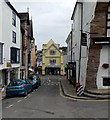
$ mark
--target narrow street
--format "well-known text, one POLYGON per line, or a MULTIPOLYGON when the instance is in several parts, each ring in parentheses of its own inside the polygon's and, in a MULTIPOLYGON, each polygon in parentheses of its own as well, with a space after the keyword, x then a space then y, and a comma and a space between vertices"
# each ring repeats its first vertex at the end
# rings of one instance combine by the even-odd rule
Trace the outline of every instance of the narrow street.
POLYGON ((41 77, 42 81, 42 85, 35 91, 27 95, 29 96, 25 97, 18 97, 8 98, 4 99, 2 103, 3 111, 3 118, 108 118, 108 102, 104 101, 77 101, 71 100, 61 96, 61 92, 59 88, 60 88, 59 84, 59 80, 64 79, 64 77, 62 76, 45 76, 41 77))

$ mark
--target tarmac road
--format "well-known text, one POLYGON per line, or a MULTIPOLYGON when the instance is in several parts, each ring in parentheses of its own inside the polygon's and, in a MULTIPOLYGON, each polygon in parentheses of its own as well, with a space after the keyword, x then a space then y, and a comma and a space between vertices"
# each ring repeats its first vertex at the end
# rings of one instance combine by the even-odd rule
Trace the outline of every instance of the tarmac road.
POLYGON ((61 83, 58 81, 65 78, 62 76, 43 76, 41 77, 42 81, 42 85, 35 91, 27 95, 29 96, 25 97, 16 97, 5 99, 2 102, 2 117, 5 118, 98 118, 96 120, 99 118, 108 118, 108 102, 106 101, 77 101, 71 100, 61 96, 61 91, 59 83, 61 83))

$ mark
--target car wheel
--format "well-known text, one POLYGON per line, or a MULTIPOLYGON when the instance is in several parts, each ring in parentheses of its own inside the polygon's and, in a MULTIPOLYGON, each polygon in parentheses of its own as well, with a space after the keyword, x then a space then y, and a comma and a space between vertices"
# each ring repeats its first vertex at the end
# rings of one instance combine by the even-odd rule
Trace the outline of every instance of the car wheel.
POLYGON ((39 86, 41 86, 41 82, 40 81, 39 86))
POLYGON ((32 87, 31 92, 33 92, 33 88, 32 87))
POLYGON ((24 94, 24 96, 27 96, 28 92, 27 93, 27 89, 24 94))

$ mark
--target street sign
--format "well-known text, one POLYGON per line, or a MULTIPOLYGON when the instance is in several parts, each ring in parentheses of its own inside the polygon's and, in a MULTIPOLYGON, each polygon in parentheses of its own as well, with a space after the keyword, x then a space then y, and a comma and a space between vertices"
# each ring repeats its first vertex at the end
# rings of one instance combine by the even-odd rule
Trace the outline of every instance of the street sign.
POLYGON ((81 44, 83 46, 87 46, 87 34, 86 33, 82 33, 82 37, 81 44))

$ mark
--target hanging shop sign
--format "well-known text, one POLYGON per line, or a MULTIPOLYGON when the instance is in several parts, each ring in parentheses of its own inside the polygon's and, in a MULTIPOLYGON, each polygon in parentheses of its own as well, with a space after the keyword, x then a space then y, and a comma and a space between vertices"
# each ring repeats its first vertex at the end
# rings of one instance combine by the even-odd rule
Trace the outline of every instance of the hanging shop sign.
POLYGON ((76 62, 68 62, 68 69, 76 69, 76 62))
POLYGON ((96 38, 92 38, 93 42, 93 44, 98 45, 110 45, 110 37, 94 37, 96 38))
POLYGON ((82 37, 81 44, 83 46, 87 46, 87 34, 86 33, 82 33, 82 37))

